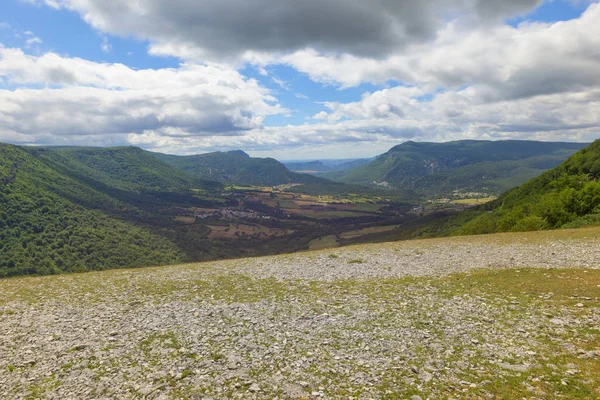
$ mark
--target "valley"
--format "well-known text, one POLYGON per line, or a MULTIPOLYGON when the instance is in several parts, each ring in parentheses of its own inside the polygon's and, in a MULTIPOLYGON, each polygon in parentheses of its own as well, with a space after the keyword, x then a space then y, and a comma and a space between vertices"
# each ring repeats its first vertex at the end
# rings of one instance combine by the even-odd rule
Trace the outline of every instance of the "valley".
MULTIPOLYGON (((479 191, 456 184, 451 191, 423 191, 414 186, 399 188, 362 185, 329 181, 323 178, 289 171, 283 164, 273 159, 253 158, 241 151, 211 153, 191 156, 177 156, 154 153, 133 147, 107 148, 71 147, 40 148, 0 145, 0 198, 4 207, 0 211, 0 277, 35 274, 50 274, 269 255, 364 243, 453 235, 457 233, 488 233, 515 230, 558 228, 567 223, 586 226, 597 220, 596 169, 597 143, 571 157, 568 162, 579 167, 562 167, 546 172, 522 187, 542 187, 536 180, 555 185, 554 176, 577 174, 559 181, 566 193, 560 197, 548 194, 540 204, 552 203, 553 217, 539 207, 518 208, 503 221, 488 224, 498 214, 505 214, 504 201, 515 197, 516 188, 499 198, 487 191, 479 191)), ((486 160, 485 150, 495 149, 498 159, 537 156, 551 151, 554 158, 565 157, 580 144, 547 144, 541 147, 528 144, 521 155, 507 155, 513 148, 524 143, 466 141, 436 145, 408 143, 400 146, 401 154, 413 154, 416 161, 401 161, 420 181, 436 176, 437 172, 422 170, 422 157, 440 157, 448 146, 458 158, 462 151, 482 148, 470 156, 474 160, 486 160)), ((381 158, 350 169, 381 165, 381 158)))
POLYGON ((374 187, 328 181, 319 177, 293 173, 272 158, 263 162, 240 152, 208 154, 208 160, 170 158, 170 163, 138 148, 34 148, 0 145, 0 278, 0 351, 0 398, 242 399, 288 399, 569 398, 596 399, 600 393, 600 185, 600 141, 595 142, 527 182, 495 197, 484 191, 455 188, 450 192, 421 193, 417 190, 374 187))

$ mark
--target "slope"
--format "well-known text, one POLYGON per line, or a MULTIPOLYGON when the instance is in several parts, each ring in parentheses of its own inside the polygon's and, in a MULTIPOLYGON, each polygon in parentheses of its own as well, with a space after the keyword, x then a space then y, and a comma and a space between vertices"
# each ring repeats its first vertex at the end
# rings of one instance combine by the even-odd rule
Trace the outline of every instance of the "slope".
POLYGON ((266 186, 272 186, 295 183, 322 183, 327 181, 308 175, 291 172, 280 162, 271 158, 253 158, 242 151, 231 151, 229 152, 218 152, 188 156, 180 156, 157 153, 150 153, 155 157, 175 167, 199 177, 230 184, 266 186))
POLYGON ((392 187, 411 189, 424 194, 434 195, 447 194, 455 190, 497 193, 524 182, 547 169, 557 165, 575 152, 587 145, 579 143, 556 143, 525 141, 480 141, 468 140, 443 143, 424 143, 406 142, 393 148, 369 164, 343 171, 325 174, 324 177, 342 182, 367 185, 382 184, 392 187))
POLYGON ((221 186, 216 182, 202 179, 172 166, 137 147, 97 148, 72 147, 70 148, 50 148, 42 149, 32 148, 27 150, 46 163, 56 168, 62 168, 64 173, 92 179, 109 186, 128 191, 157 192, 186 192, 191 189, 214 188, 221 186))
POLYGON ((508 192, 495 201, 480 208, 476 217, 459 228, 455 233, 464 234, 535 230, 600 224, 600 140, 595 140, 591 145, 575 154, 559 166, 508 192))
POLYGON ((64 276, 0 280, 0 398, 171 399, 350 399, 598 399, 600 384, 600 269, 596 268, 600 253, 600 228, 569 231, 503 234, 367 245, 271 257, 64 276))
POLYGON ((0 144, 0 246, 0 277, 28 274, 46 274, 70 271, 98 270, 107 268, 134 267, 174 262, 183 259, 183 255, 172 242, 154 234, 148 230, 117 219, 98 209, 126 209, 122 203, 52 168, 36 158, 28 151, 15 146, 0 144), (80 204, 85 202, 96 205, 95 210, 80 204))

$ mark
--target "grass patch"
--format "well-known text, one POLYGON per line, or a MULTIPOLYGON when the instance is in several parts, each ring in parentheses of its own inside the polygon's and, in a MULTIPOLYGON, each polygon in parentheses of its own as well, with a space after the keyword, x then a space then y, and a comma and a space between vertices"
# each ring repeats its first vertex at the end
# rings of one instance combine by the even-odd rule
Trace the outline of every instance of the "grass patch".
POLYGON ((364 259, 353 259, 348 261, 348 264, 362 264, 366 262, 364 259))

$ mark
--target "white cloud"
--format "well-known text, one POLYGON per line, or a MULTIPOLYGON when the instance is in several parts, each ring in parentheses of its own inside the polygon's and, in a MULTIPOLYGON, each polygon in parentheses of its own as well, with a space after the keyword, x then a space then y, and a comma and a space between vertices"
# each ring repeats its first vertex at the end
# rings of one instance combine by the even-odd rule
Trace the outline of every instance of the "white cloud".
POLYGON ((284 90, 288 91, 290 90, 290 86, 289 83, 275 76, 272 76, 271 79, 274 83, 284 90))
MULTIPOLYGON (((252 0, 161 1, 157 0, 28 0, 78 12, 87 23, 104 34, 136 37, 150 42, 149 54, 174 55, 186 61, 179 68, 135 71, 122 64, 100 64, 50 53, 34 58, 17 49, 0 49, 0 77, 24 89, 0 92, 0 140, 73 143, 88 140, 96 144, 128 143, 175 153, 185 153, 240 148, 258 153, 300 151, 304 156, 315 145, 330 156, 361 150, 371 154, 404 140, 502 139, 591 140, 600 136, 600 4, 592 1, 581 18, 555 23, 524 23, 516 27, 503 24, 504 18, 534 9, 540 0, 436 0, 415 2, 404 0, 349 1, 345 0, 252 0), (323 84, 330 84, 342 89, 366 83, 401 85, 365 94, 359 102, 324 102, 325 110, 307 119, 311 123, 295 126, 264 127, 264 119, 270 115, 287 113, 268 90, 232 69, 246 62, 252 64, 261 75, 269 77, 272 64, 285 64, 323 84)), ((272 81, 284 89, 296 89, 272 75, 272 81)), ((106 35, 102 44, 110 45, 106 35)))
POLYGON ((435 38, 438 30, 449 16, 467 16, 474 24, 486 24, 499 22, 504 18, 524 13, 538 6, 542 0, 431 0, 425 1, 403 0, 381 0, 359 1, 337 0, 252 0, 173 0, 166 2, 162 0, 27 0, 36 3, 44 3, 51 7, 63 7, 77 12, 92 26, 99 31, 117 35, 134 36, 151 41, 151 53, 173 55, 186 59, 199 59, 203 61, 245 60, 255 55, 274 54, 286 54, 307 48, 328 53, 346 53, 358 56, 384 57, 410 44, 427 42, 435 38))
POLYGON ((260 128, 265 116, 285 112, 267 90, 251 79, 246 79, 236 71, 210 66, 184 64, 178 69, 134 70, 120 64, 101 64, 74 58, 67 58, 51 53, 37 57, 25 54, 20 49, 0 48, 0 78, 22 87, 14 91, 0 90, 0 141, 39 143, 85 143, 87 139, 105 143, 127 142, 130 135, 150 134, 196 139, 212 135, 231 136, 239 135, 248 130, 260 128))
POLYGON ((101 50, 106 53, 110 53, 112 50, 112 46, 109 42, 107 37, 103 37, 101 45, 101 50))
POLYGON ((458 88, 470 85, 486 85, 489 99, 500 98, 516 98, 534 95, 574 90, 600 84, 600 4, 592 4, 581 18, 565 22, 547 23, 525 23, 515 28, 506 25, 475 29, 453 20, 440 32, 436 40, 429 43, 414 46, 381 60, 359 57, 347 54, 328 56, 313 50, 303 50, 282 58, 284 62, 305 73, 318 82, 339 84, 343 87, 356 86, 364 82, 381 84, 391 80, 421 86, 431 91, 440 88, 458 88))
POLYGON ((27 48, 31 48, 32 46, 41 44, 42 42, 43 41, 39 38, 34 36, 29 38, 25 41, 25 44, 27 48))

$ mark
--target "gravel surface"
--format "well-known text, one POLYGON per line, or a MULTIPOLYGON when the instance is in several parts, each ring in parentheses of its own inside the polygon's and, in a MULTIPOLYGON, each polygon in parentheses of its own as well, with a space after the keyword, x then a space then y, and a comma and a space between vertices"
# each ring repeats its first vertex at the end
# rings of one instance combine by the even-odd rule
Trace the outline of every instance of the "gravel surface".
POLYGON ((589 288, 583 271, 595 279, 600 265, 600 228, 581 231, 432 240, 369 245, 307 253, 189 265, 0 281, 0 398, 99 399, 276 399, 367 399, 508 398, 516 393, 528 398, 597 398, 600 392, 594 373, 600 373, 600 285, 589 288), (473 290, 469 275, 455 274, 483 268, 490 269, 489 273, 532 280, 532 272, 545 279, 581 279, 588 293, 534 293, 495 288, 493 279, 473 290))

